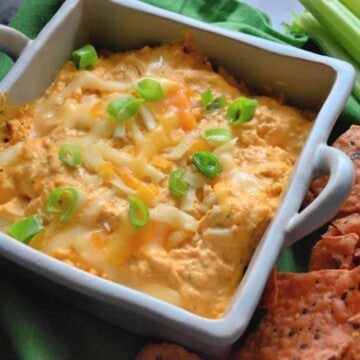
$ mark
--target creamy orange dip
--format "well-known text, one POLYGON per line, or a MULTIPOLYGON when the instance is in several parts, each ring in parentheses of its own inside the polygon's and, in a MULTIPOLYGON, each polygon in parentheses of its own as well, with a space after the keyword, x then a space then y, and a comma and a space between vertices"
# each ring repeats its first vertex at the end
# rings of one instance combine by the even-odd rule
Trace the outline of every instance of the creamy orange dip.
POLYGON ((174 44, 120 53, 103 53, 91 70, 78 70, 72 61, 68 62, 43 97, 18 109, 4 109, 0 116, 0 229, 8 234, 9 226, 36 213, 44 228, 27 242, 30 246, 69 264, 112 281, 120 283, 164 300, 204 317, 219 318, 223 316, 256 246, 278 206, 300 151, 312 125, 313 114, 287 106, 272 98, 252 95, 222 70, 215 72, 209 62, 189 40, 182 44, 174 44), (163 90, 164 98, 153 101, 142 101, 137 113, 123 121, 116 120, 105 110, 112 100, 126 96, 138 96, 135 89, 138 81, 145 78, 157 81, 163 90), (60 214, 47 211, 48 198, 53 189, 75 188, 78 196, 71 216, 61 222, 60 214), (232 125, 226 117, 227 107, 240 96, 258 100, 255 113, 251 120, 239 125, 232 125), (213 153, 221 165, 221 171, 212 179, 203 175, 193 163, 193 155, 201 150, 213 153), (129 219, 129 195, 141 200, 149 212, 148 222, 142 227, 135 227, 129 219), (81 155, 81 164, 71 168, 59 158, 59 150, 63 144, 75 145, 81 155), (179 167, 185 170, 182 180, 188 185, 188 192, 176 197, 169 189, 169 175, 179 167), (219 109, 207 110, 202 103, 202 94, 210 89, 214 97, 225 96, 227 105, 219 109), (228 129, 232 137, 229 141, 210 142, 203 136, 205 129, 228 129))

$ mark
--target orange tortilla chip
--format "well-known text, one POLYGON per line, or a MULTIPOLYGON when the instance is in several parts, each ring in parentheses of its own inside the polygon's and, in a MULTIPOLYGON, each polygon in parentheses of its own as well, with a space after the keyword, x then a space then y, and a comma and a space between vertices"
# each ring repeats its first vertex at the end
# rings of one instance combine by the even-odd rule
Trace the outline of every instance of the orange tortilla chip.
POLYGON ((350 345, 348 350, 345 355, 343 359, 346 360, 356 360, 360 359, 360 340, 356 341, 350 345))
POLYGON ((268 278, 262 297, 258 306, 261 308, 265 309, 267 308, 271 308, 277 305, 278 301, 278 292, 277 275, 276 268, 274 267, 268 278))
POLYGON ((191 353, 181 346, 175 344, 165 343, 160 344, 151 344, 144 347, 136 357, 135 360, 200 360, 202 359, 195 354, 191 353))
POLYGON ((323 235, 321 240, 315 245, 312 251, 309 267, 310 271, 325 269, 350 269, 354 267, 353 261, 354 259, 354 253, 359 240, 359 235, 353 233, 335 236, 323 235))
POLYGON ((354 213, 347 216, 340 218, 337 219, 332 222, 333 224, 340 234, 347 234, 354 233, 360 235, 360 213, 354 213))
POLYGON ((257 330, 249 336, 243 348, 233 354, 231 360, 237 360, 250 359, 254 360, 299 359, 339 359, 343 356, 357 356, 359 338, 353 335, 356 330, 350 320, 354 321, 354 316, 360 312, 360 266, 351 270, 322 270, 302 274, 290 273, 278 273, 278 304, 267 312, 257 330))
MULTIPOLYGON (((352 125, 349 129, 338 138, 333 144, 334 147, 342 151, 349 156, 353 163, 355 170, 355 181, 351 192, 348 198, 347 198, 339 212, 339 216, 343 216, 350 213, 360 212, 360 125, 352 125)), ((324 187, 327 181, 328 177, 324 176, 313 181, 309 188, 308 194, 306 196, 305 205, 309 203, 315 199, 324 187)))
POLYGON ((339 268, 344 269, 350 269, 360 264, 360 213, 354 213, 344 217, 333 220, 326 233, 322 237, 322 238, 313 248, 310 260, 309 268, 311 271, 325 269, 335 269, 339 268))

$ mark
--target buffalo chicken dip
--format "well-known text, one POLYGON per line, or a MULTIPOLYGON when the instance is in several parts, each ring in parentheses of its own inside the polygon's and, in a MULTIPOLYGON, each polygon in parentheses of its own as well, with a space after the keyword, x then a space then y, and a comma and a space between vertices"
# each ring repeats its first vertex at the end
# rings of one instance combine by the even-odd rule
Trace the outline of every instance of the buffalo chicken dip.
POLYGON ((215 70, 188 37, 184 42, 119 53, 102 52, 99 56, 91 44, 76 50, 42 98, 18 108, 3 107, 0 116, 0 229, 15 239, 70 265, 104 278, 144 292, 204 317, 219 318, 223 316, 256 246, 278 206, 314 118, 311 112, 298 110, 266 96, 255 96, 221 69, 215 70))

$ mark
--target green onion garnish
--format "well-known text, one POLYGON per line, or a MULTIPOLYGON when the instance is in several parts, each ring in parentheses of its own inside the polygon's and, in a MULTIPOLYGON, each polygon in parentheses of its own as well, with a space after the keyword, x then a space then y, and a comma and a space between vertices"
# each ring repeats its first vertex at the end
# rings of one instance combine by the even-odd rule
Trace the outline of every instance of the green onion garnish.
POLYGON ((81 161, 81 154, 79 149, 77 146, 69 144, 65 144, 60 147, 58 155, 59 158, 62 162, 71 167, 76 167, 80 165, 81 161))
POLYGON ((155 101, 160 100, 164 98, 164 92, 162 88, 160 83, 158 81, 151 79, 143 79, 136 84, 136 89, 139 96, 145 100, 151 101, 155 101))
POLYGON ((224 108, 227 104, 227 101, 224 95, 218 97, 214 99, 212 92, 209 88, 201 94, 201 101, 203 106, 207 111, 211 111, 224 108))
POLYGON ((200 135, 211 145, 214 145, 227 142, 231 140, 231 133, 229 129, 223 128, 213 128, 215 129, 211 129, 205 130, 203 134, 200 135))
POLYGON ((178 197, 185 195, 189 190, 189 185, 184 181, 183 177, 185 173, 185 169, 183 168, 178 168, 178 169, 171 171, 169 175, 169 182, 168 187, 171 193, 178 197))
POLYGON ((51 191, 49 195, 47 200, 46 207, 47 211, 51 213, 61 213, 60 217, 60 221, 65 221, 71 216, 74 211, 77 201, 78 197, 78 193, 76 189, 72 188, 58 188, 60 189, 55 189, 51 191))
POLYGON ((79 70, 87 69, 92 67, 97 62, 98 58, 97 52, 96 52, 95 48, 91 45, 86 45, 72 52, 72 58, 74 63, 79 70))
POLYGON ((145 203, 135 196, 129 195, 128 200, 129 198, 129 211, 128 213, 131 224, 135 227, 142 227, 146 225, 149 221, 150 217, 149 210, 145 203))
POLYGON ((200 172, 205 176, 210 179, 214 179, 217 175, 221 173, 223 169, 219 161, 215 155, 211 152, 207 151, 201 151, 194 153, 192 158, 193 162, 193 163, 200 172))
POLYGON ((20 241, 24 243, 28 243, 35 235, 44 229, 43 225, 38 215, 32 215, 22 220, 20 220, 9 226, 8 231, 11 236, 20 241))
POLYGON ((240 97, 230 104, 227 110, 226 117, 232 125, 238 125, 249 121, 253 118, 258 103, 257 100, 244 97, 240 97))
POLYGON ((206 89, 201 95, 201 101, 204 108, 208 105, 214 100, 213 95, 211 89, 206 89))
POLYGON ((139 109, 141 101, 143 103, 143 99, 136 98, 132 96, 126 96, 114 100, 110 102, 107 106, 106 110, 108 114, 117 120, 122 121, 127 119, 135 115, 139 109))

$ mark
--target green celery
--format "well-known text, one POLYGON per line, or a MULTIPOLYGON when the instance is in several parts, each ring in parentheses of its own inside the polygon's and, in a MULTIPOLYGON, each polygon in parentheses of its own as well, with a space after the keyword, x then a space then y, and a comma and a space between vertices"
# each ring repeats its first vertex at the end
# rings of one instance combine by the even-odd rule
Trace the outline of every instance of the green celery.
POLYGON ((304 6, 324 27, 334 38, 356 61, 360 62, 360 19, 355 16, 351 11, 338 0, 299 0, 304 6))
POLYGON ((360 1, 358 0, 340 0, 349 10, 359 18, 360 18, 360 1))
POLYGON ((355 68, 356 72, 356 77, 354 86, 352 91, 354 96, 360 101, 360 64, 353 59, 334 39, 324 27, 308 12, 304 12, 303 14, 299 15, 293 14, 293 22, 291 27, 305 32, 320 48, 325 54, 348 62, 355 68))

